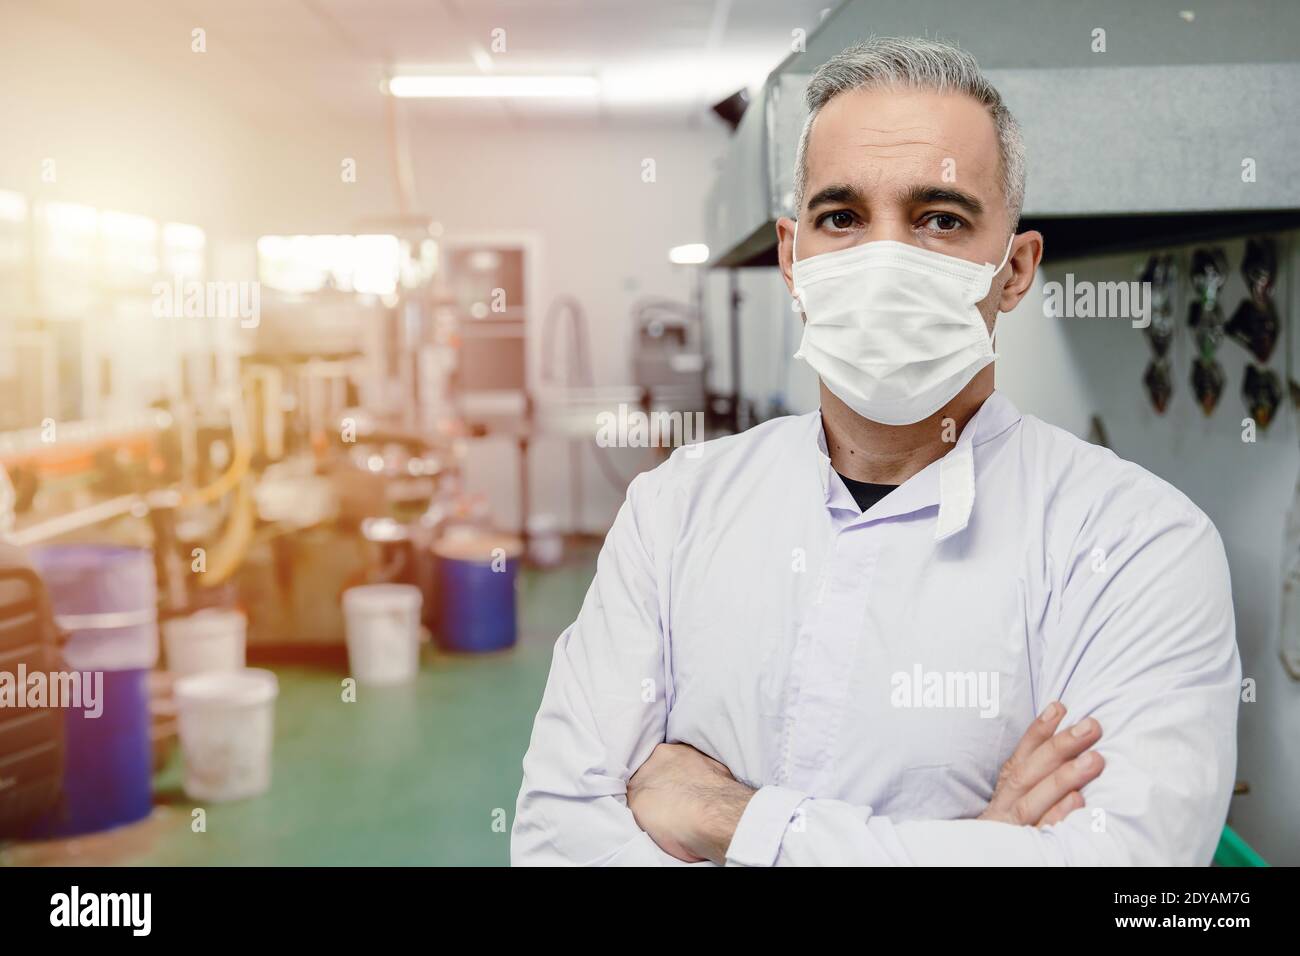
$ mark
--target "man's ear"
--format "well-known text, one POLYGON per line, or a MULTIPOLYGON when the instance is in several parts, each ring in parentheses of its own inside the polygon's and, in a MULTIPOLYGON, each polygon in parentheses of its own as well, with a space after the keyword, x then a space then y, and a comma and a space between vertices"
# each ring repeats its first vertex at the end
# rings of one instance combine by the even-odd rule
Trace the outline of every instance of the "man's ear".
POLYGON ((1043 238, 1039 232, 1031 230, 1015 237, 1009 258, 1012 274, 1003 287, 999 298, 997 311, 1003 313, 1011 312, 1021 300, 1032 285, 1043 252, 1043 238))
POLYGON ((793 261, 795 221, 787 217, 782 217, 777 220, 775 225, 778 241, 778 252, 780 268, 788 289, 793 293, 793 278, 792 265, 793 261))

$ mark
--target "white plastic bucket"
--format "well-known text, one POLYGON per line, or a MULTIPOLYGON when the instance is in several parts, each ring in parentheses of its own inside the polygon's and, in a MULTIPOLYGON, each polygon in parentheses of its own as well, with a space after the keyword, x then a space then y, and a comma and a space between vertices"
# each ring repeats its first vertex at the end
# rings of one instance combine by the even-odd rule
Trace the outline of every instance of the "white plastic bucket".
POLYGON ((532 516, 528 521, 528 556, 533 563, 541 567, 555 567, 563 561, 564 551, 564 540, 560 530, 558 519, 552 514, 545 513, 532 516))
POLYGON ((351 674, 359 684, 388 685, 407 683, 418 673, 422 595, 418 587, 406 584, 375 584, 350 588, 343 594, 343 607, 346 625, 346 636, 351 674))
POLYGON ((246 618, 240 611, 225 609, 204 609, 188 616, 164 621, 162 628, 168 670, 179 677, 205 673, 238 671, 246 666, 246 618))
POLYGON ((279 682, 270 670, 246 669, 233 672, 200 674, 183 678, 175 683, 179 734, 184 764, 183 789, 192 799, 217 802, 238 800, 259 795, 270 789, 275 706, 279 682))

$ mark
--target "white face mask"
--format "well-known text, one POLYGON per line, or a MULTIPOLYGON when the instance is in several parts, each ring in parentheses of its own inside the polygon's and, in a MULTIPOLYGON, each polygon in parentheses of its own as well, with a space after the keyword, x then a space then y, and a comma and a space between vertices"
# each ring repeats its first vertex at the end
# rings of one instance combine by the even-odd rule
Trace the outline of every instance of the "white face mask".
POLYGON ((904 425, 918 422, 936 413, 971 381, 975 374, 995 360, 990 334, 976 304, 988 295, 993 277, 1007 264, 1012 239, 1000 265, 979 264, 894 241, 878 240, 793 262, 794 295, 800 303, 806 320, 801 343, 794 357, 806 360, 830 391, 862 417, 882 424, 904 425))

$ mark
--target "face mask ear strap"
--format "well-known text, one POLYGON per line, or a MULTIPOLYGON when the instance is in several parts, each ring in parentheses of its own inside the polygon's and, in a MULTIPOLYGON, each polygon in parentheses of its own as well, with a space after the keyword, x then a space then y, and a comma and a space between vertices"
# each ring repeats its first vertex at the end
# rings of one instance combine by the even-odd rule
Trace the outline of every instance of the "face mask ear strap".
POLYGON ((997 275, 1009 260, 1009 256, 1015 236, 1014 231, 1008 241, 1007 247, 1001 262, 994 270, 993 275, 997 275))
MULTIPOLYGON (((990 285, 993 277, 997 275, 1005 266, 1009 260, 1010 251, 1015 237, 1014 231, 1009 238, 1006 251, 1002 260, 1001 264, 996 267, 990 275, 990 285)), ((990 334, 994 348, 996 348, 996 327, 990 334)))
POLYGON ((798 219, 795 218, 794 233, 792 243, 792 256, 791 271, 793 288, 792 289, 792 304, 798 312, 801 308, 800 290, 797 284, 793 282, 797 265, 797 253, 798 219))

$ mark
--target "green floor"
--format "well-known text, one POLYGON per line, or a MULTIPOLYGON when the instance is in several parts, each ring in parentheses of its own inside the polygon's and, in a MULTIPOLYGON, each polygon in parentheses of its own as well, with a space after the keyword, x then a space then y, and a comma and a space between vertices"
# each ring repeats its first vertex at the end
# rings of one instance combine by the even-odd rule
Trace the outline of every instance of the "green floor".
POLYGON ((574 617, 592 576, 593 564, 583 561, 544 573, 524 573, 520 583, 520 642, 512 651, 476 657, 427 653, 417 683, 403 688, 359 689, 355 704, 342 702, 341 672, 304 668, 275 668, 281 682, 276 717, 273 782, 269 794, 243 802, 206 805, 206 832, 193 833, 190 816, 196 803, 182 795, 179 754, 156 781, 156 814, 145 823, 111 832, 91 848, 19 846, 0 851, 0 863, 89 862, 128 865, 507 865, 510 827, 521 777, 521 762, 541 696, 556 636, 574 617))

